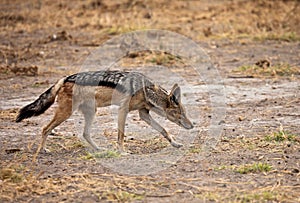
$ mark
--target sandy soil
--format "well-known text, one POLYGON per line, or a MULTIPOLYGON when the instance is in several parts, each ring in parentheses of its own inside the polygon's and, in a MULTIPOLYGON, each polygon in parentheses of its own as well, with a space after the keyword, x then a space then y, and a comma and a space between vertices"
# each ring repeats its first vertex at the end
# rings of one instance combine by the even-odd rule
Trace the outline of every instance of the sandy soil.
POLYGON ((300 54, 299 1, 244 1, 240 0, 226 1, 141 1, 109 1, 103 0, 75 1, 71 4, 66 1, 16 1, 1 1, 0 22, 0 116, 0 202, 299 202, 300 180, 300 101, 299 94, 300 54), (142 71, 169 90, 175 81, 181 85, 187 112, 196 126, 192 131, 181 130, 177 125, 156 117, 176 139, 186 144, 180 149, 172 148, 160 135, 141 121, 135 112, 129 115, 126 128, 127 135, 125 146, 132 154, 120 155, 114 151, 117 135, 115 108, 98 109, 97 116, 92 130, 93 138, 100 146, 109 148, 100 152, 92 151, 80 138, 83 122, 80 113, 76 113, 49 136, 47 145, 51 152, 39 154, 33 163, 34 156, 39 143, 41 129, 52 117, 55 105, 42 115, 17 123, 13 122, 19 109, 33 100, 61 77, 85 69, 82 65, 95 50, 108 40, 128 32, 149 29, 161 29, 176 32, 196 42, 210 58, 221 79, 222 98, 226 104, 224 115, 220 109, 221 119, 219 128, 223 128, 220 136, 210 134, 210 129, 215 120, 215 111, 219 106, 214 106, 211 86, 205 82, 205 74, 199 76, 187 59, 161 52, 148 51, 128 54, 115 64, 113 68, 142 71), (217 138, 216 146, 211 149, 204 148, 212 136, 217 138), (260 65, 264 61, 271 65, 260 65))

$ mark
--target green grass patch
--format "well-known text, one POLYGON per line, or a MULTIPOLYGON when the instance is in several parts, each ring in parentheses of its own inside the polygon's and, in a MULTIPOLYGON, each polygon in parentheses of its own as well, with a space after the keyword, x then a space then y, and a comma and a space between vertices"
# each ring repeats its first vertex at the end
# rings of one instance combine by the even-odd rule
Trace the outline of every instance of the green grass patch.
POLYGON ((297 137, 296 135, 286 131, 280 130, 280 131, 272 133, 273 134, 268 135, 265 137, 265 141, 266 141, 273 142, 271 141, 279 142, 288 141, 295 142, 297 141, 297 137))
POLYGON ((97 153, 96 152, 94 156, 96 157, 94 158, 116 158, 120 157, 120 153, 116 151, 109 150, 107 151, 97 153))
POLYGON ((237 196, 237 200, 240 202, 246 203, 247 202, 253 202, 270 201, 274 201, 278 200, 278 194, 276 192, 266 191, 260 191, 262 192, 252 193, 247 193, 241 194, 237 196))
POLYGON ((243 192, 235 194, 230 195, 228 194, 222 194, 218 192, 205 192, 200 194, 196 194, 195 197, 204 201, 221 202, 239 202, 243 203, 250 202, 264 202, 275 201, 281 199, 282 199, 281 195, 276 192, 272 191, 249 191, 249 193, 247 192, 243 192))
POLYGON ((260 163, 255 163, 248 165, 243 165, 236 168, 235 171, 242 174, 254 173, 263 172, 270 172, 268 171, 272 170, 272 166, 270 164, 264 163, 258 162, 260 163))
POLYGON ((19 168, 3 168, 1 169, 0 170, 0 180, 4 181, 4 180, 14 183, 19 183, 23 181, 24 177, 22 173, 21 172, 22 169, 21 168, 17 169, 19 168))
POLYGON ((134 200, 142 200, 144 197, 144 195, 137 194, 128 192, 127 191, 119 190, 117 191, 107 191, 101 194, 100 197, 101 200, 113 201, 122 202, 130 202, 134 200))
POLYGON ((99 158, 117 158, 121 156, 121 154, 119 152, 111 150, 107 150, 107 151, 98 152, 94 153, 87 152, 86 155, 80 157, 81 159, 86 160, 91 160, 99 158))
POLYGON ((91 153, 87 152, 86 154, 81 156, 80 159, 87 160, 93 160, 94 159, 94 155, 91 153))
POLYGON ((75 149, 80 148, 84 148, 85 147, 83 143, 81 142, 75 142, 69 146, 69 148, 74 150, 75 149))
POLYGON ((123 202, 133 200, 142 200, 143 198, 143 196, 138 194, 130 193, 126 191, 118 191, 116 194, 117 200, 121 202, 123 202))
POLYGON ((189 153, 198 153, 202 152, 202 148, 200 147, 192 146, 194 147, 189 148, 189 153))

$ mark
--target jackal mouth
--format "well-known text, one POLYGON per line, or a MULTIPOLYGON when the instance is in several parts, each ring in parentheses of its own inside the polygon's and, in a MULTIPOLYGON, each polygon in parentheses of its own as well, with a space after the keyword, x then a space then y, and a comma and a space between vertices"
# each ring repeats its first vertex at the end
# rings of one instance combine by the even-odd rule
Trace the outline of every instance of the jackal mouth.
POLYGON ((181 127, 185 128, 186 129, 192 129, 194 127, 192 123, 189 119, 185 118, 184 119, 180 119, 176 121, 172 121, 174 122, 181 127))

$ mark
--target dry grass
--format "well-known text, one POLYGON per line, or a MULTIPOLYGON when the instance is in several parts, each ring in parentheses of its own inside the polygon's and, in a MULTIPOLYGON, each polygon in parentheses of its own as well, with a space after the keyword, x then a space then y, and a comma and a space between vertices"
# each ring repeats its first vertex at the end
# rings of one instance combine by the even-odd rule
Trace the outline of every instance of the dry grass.
POLYGON ((224 184, 235 186, 236 190, 236 192, 232 193, 225 192, 225 191, 219 188, 215 188, 215 190, 213 191, 208 191, 203 188, 204 190, 199 193, 195 195, 198 199, 203 201, 222 202, 234 202, 238 203, 253 202, 292 202, 298 198, 295 194, 289 195, 287 195, 289 191, 292 188, 282 186, 264 187, 257 188, 250 191, 251 190, 241 190, 237 188, 243 184, 231 182, 224 182, 224 184))
MULTIPOLYGON (((217 187, 198 186, 196 181, 201 181, 201 178, 181 179, 174 180, 170 178, 163 178, 159 180, 144 176, 134 177, 124 176, 120 176, 116 174, 82 173, 78 174, 67 175, 57 178, 50 177, 46 178, 38 178, 42 174, 34 175, 27 173, 32 170, 29 168, 16 169, 13 164, 9 167, 0 169, 1 179, 0 201, 19 201, 29 195, 33 198, 38 199, 44 196, 54 196, 59 197, 56 201, 63 201, 69 199, 88 196, 95 201, 109 201, 128 202, 140 200, 144 200, 148 198, 159 197, 163 198, 188 192, 198 199, 204 201, 221 201, 242 202, 265 201, 291 202, 298 199, 297 193, 290 193, 291 187, 280 185, 261 187, 251 190, 238 189, 234 194, 225 188, 217 187), (170 192, 164 192, 165 188, 170 186, 182 188, 178 190, 170 192)), ((227 187, 238 188, 244 184, 250 183, 232 182, 219 180, 211 183, 222 185, 227 185, 227 187)))
MULTIPOLYGON (((41 200, 50 196, 55 197, 57 201, 64 201, 72 199, 91 198, 95 201, 114 201, 123 202, 146 201, 150 198, 169 198, 176 197, 180 198, 180 195, 190 196, 200 201, 233 202, 254 202, 261 201, 292 202, 297 200, 300 187, 294 186, 277 184, 276 181, 271 183, 274 185, 255 187, 256 181, 248 182, 249 178, 260 174, 264 175, 257 177, 266 182, 270 177, 277 176, 286 176, 286 174, 293 174, 297 176, 296 172, 289 171, 277 168, 275 164, 278 159, 273 159, 268 152, 273 152, 270 154, 282 153, 281 150, 285 148, 286 142, 275 143, 264 140, 264 137, 255 137, 251 138, 240 138, 223 141, 231 145, 230 150, 231 156, 240 151, 250 150, 253 154, 258 153, 264 153, 262 160, 252 164, 230 165, 223 165, 216 167, 214 171, 226 174, 230 173, 237 174, 241 173, 245 177, 244 181, 238 182, 230 181, 225 178, 210 181, 211 186, 203 186, 203 177, 190 178, 186 177, 162 177, 158 178, 149 176, 131 176, 119 175, 115 173, 100 173, 86 172, 66 174, 57 174, 54 176, 44 176, 45 171, 39 169, 39 165, 31 163, 32 154, 22 151, 14 152, 14 157, 10 163, 1 163, 0 174, 0 201, 25 201, 28 197, 41 200), (272 164, 272 170, 270 171, 271 164, 265 164, 265 159, 269 159, 272 164), (234 194, 228 188, 235 190, 234 194)), ((88 154, 81 145, 77 147, 79 140, 66 135, 66 137, 56 137, 49 142, 62 143, 53 147, 53 153, 60 153, 62 158, 68 160, 76 160, 77 164, 82 161, 84 165, 93 164, 97 154, 88 154), (64 155, 63 151, 71 153, 64 155), (86 155, 90 155, 88 159, 86 155)), ((188 157, 200 152, 195 148, 191 148, 188 157)), ((112 158, 109 151, 104 157, 102 153, 100 158, 112 158)), ((295 143, 295 150, 299 149, 299 144, 295 143)), ((75 167, 67 164, 63 167, 75 167)), ((153 140, 157 143, 161 140, 153 140)), ((224 153, 220 148, 220 154, 224 153)), ((190 164, 188 161, 184 164, 190 164)), ((204 166, 201 170, 205 170, 204 166)), ((114 153, 113 158, 116 158, 114 153)))
MULTIPOLYGON (((269 36, 274 39, 281 40, 280 36, 284 36, 290 33, 291 37, 283 37, 283 40, 290 39, 298 39, 299 31, 299 15, 297 15, 300 6, 298 1, 270 1, 266 0, 254 1, 235 1, 226 3, 217 1, 213 3, 208 1, 195 2, 183 1, 178 1, 171 4, 167 1, 154 0, 145 2, 141 1, 102 1, 92 0, 81 2, 72 5, 64 1, 37 1, 25 2, 17 0, 6 5, 9 9, 1 11, 0 22, 4 31, 14 30, 18 32, 53 29, 66 31, 77 29, 86 30, 101 34, 113 35, 135 30, 152 29, 165 29, 175 31, 194 38, 203 38, 216 36, 223 37, 239 37, 244 35, 253 36, 269 36), (173 19, 177 19, 175 24, 173 19), (23 7, 20 11, 19 7, 23 7)), ((75 40, 68 37, 56 40, 75 40)), ((56 33, 48 33, 50 38, 56 33)))
MULTIPOLYGON (((236 0, 232 2, 212 1, 176 1, 171 4, 167 1, 154 0, 150 1, 106 1, 90 0, 71 4, 66 1, 42 1, 34 0, 27 2, 16 0, 7 2, 0 13, 0 31, 8 34, 0 36, 3 40, 8 37, 14 39, 10 43, 1 45, 0 55, 2 72, 6 73, 13 72, 12 69, 27 68, 34 64, 38 67, 39 73, 57 71, 54 67, 66 65, 70 59, 77 59, 81 57, 79 50, 69 49, 69 45, 86 47, 96 46, 115 35, 137 30, 160 29, 174 31, 196 40, 232 39, 267 40, 290 41, 290 42, 299 41, 299 20, 299 1, 273 1, 269 0, 251 1, 236 0), (53 65, 49 70, 44 70, 44 63, 53 65), (15 37, 13 33, 25 37, 15 37), (59 49, 61 44, 68 45, 59 49)), ((172 64, 176 58, 162 55, 148 60, 156 64, 172 64)), ((16 72, 20 74, 28 74, 24 69, 16 72)), ((28 73, 36 76, 36 70, 28 73)))
POLYGON ((298 75, 300 75, 300 67, 295 66, 288 64, 274 64, 276 65, 271 65, 267 67, 263 67, 256 65, 244 65, 237 68, 232 71, 233 73, 242 75, 246 76, 259 77, 285 77, 294 77, 298 75))

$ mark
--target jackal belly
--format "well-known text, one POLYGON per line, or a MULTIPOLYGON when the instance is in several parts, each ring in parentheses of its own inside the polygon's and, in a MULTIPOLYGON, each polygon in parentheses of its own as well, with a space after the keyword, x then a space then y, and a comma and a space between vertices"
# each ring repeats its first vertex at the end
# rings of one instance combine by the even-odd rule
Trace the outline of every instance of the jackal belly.
POLYGON ((104 107, 112 105, 116 105, 120 106, 125 100, 129 99, 129 105, 128 110, 130 111, 145 108, 147 105, 144 98, 143 91, 138 91, 135 95, 131 96, 125 93, 121 92, 114 88, 103 86, 84 86, 75 84, 70 82, 66 82, 60 90, 58 94, 57 102, 61 105, 71 105, 74 110, 81 106, 79 105, 86 104, 91 104, 96 107, 104 107), (66 102, 64 101, 68 101, 68 104, 61 104, 66 102))

